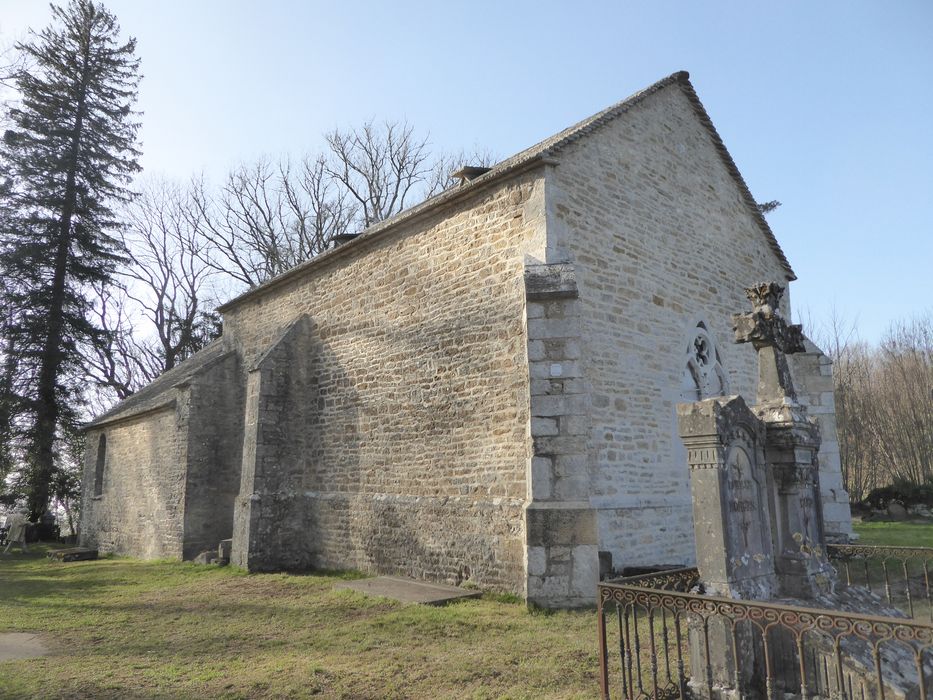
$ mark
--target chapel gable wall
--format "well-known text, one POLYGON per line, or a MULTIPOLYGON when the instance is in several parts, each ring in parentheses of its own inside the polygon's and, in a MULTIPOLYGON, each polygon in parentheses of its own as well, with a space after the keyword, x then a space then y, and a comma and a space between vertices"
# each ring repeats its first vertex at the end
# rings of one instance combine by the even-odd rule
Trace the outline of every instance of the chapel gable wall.
POLYGON ((787 273, 753 215, 704 126, 681 88, 672 85, 647 97, 627 113, 563 149, 548 176, 548 243, 574 263, 579 289, 583 342, 582 367, 591 391, 589 452, 592 504, 597 508, 600 549, 612 551, 615 566, 690 562, 694 560, 691 504, 685 455, 676 440, 675 406, 681 399, 691 329, 702 323, 716 342, 730 392, 754 397, 757 379, 754 350, 732 344, 731 314, 748 306, 743 289, 761 280, 785 281, 787 273))

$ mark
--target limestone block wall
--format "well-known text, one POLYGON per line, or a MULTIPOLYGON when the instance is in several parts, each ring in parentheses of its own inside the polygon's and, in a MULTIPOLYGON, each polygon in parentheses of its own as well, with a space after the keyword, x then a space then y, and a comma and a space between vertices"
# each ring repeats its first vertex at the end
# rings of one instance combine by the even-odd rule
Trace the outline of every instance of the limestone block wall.
POLYGON ((189 405, 187 391, 177 391, 173 402, 157 410, 89 432, 87 438, 82 515, 81 544, 103 551, 141 558, 180 558, 183 552, 187 446, 189 405), (95 473, 102 434, 105 438, 104 470, 101 495, 94 496, 95 473))
POLYGON ((790 364, 799 401, 807 408, 808 414, 818 422, 822 441, 818 455, 820 488, 823 504, 823 516, 826 538, 832 541, 846 541, 853 536, 849 495, 844 486, 842 478, 839 443, 836 431, 832 361, 810 339, 805 339, 806 352, 790 356, 790 364))
POLYGON ((200 372, 189 386, 190 415, 187 452, 188 462, 185 497, 184 558, 192 558, 204 550, 215 550, 220 540, 232 537, 234 500, 239 492, 242 441, 239 439, 243 424, 243 405, 241 377, 236 356, 230 353, 200 372))
MULTIPOLYGON (((527 350, 524 329, 524 262, 527 255, 543 257, 544 235, 543 180, 539 171, 498 183, 425 218, 411 220, 386 236, 364 237, 316 261, 300 274, 224 308, 225 333, 239 347, 244 367, 252 367, 292 322, 307 314, 309 329, 304 357, 315 384, 305 390, 288 392, 281 414, 288 417, 285 439, 290 453, 277 457, 294 478, 286 487, 305 503, 289 512, 289 547, 300 552, 295 559, 323 567, 345 567, 457 582, 469 579, 480 585, 525 593, 524 508, 529 455, 527 350)), ((247 523, 238 517, 235 540, 246 536, 247 523)), ((258 495, 248 488, 239 496, 238 507, 258 495)), ((262 391, 260 377, 251 378, 248 392, 262 391)), ((247 410, 246 425, 261 419, 247 410)), ((271 490, 285 498, 284 487, 271 490)))
POLYGON ((688 335, 701 320, 718 346, 730 391, 754 399, 757 379, 754 350, 732 344, 731 315, 749 307, 743 288, 762 280, 785 281, 787 273, 752 216, 707 129, 699 121, 685 93, 670 86, 645 98, 622 118, 609 122, 559 152, 557 165, 547 171, 549 248, 573 263, 577 277, 584 343, 581 363, 591 394, 589 445, 594 461, 590 500, 598 514, 599 549, 612 551, 615 566, 694 562, 691 504, 685 453, 676 441, 675 404, 681 401, 688 335))

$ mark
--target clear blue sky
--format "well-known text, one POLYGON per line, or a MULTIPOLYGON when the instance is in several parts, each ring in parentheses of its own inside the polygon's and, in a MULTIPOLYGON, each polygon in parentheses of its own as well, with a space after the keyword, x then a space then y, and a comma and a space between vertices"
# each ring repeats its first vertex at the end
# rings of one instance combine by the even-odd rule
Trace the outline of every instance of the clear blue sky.
MULTIPOLYGON (((823 320, 835 309, 858 322, 862 338, 877 340, 890 320, 933 309, 933 87, 933 2, 925 0, 818 2, 527 2, 309 2, 275 0, 109 0, 125 31, 137 37, 144 75, 141 94, 145 170, 183 179, 203 169, 215 181, 233 164, 264 154, 299 154, 320 148, 321 134, 337 126, 356 125, 369 118, 406 119, 427 132, 438 150, 481 147, 503 158, 677 70, 685 68, 756 198, 784 202, 768 219, 799 277, 790 292, 798 314, 823 320)), ((46 25, 50 12, 41 0, 0 0, 0 42, 22 37, 26 27, 46 25)))

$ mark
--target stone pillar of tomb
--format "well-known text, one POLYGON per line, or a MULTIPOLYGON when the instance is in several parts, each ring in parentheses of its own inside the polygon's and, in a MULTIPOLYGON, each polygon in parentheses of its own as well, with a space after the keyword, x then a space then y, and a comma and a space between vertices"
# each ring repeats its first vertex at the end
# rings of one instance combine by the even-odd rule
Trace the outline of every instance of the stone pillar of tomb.
POLYGON ((772 552, 772 536, 768 494, 769 486, 763 454, 765 427, 740 396, 714 398, 678 406, 679 432, 687 450, 693 504, 697 563, 701 580, 709 594, 744 599, 769 599, 778 591, 772 552))
MULTIPOLYGON (((731 598, 767 600, 777 594, 778 584, 774 567, 769 500, 769 479, 765 467, 763 450, 765 427, 740 396, 714 398, 678 406, 679 432, 687 450, 693 504, 697 565, 705 593, 731 598)), ((691 686, 696 697, 740 698, 739 688, 750 687, 756 668, 752 629, 743 623, 733 628, 726 619, 712 617, 705 627, 698 621, 690 626, 692 679, 691 686)))
POLYGON ((751 312, 732 316, 736 343, 751 343, 758 354, 759 376, 755 412, 765 427, 764 453, 769 472, 771 487, 770 502, 776 571, 782 595, 803 598, 811 598, 831 585, 831 569, 826 558, 820 496, 817 455, 820 444, 818 424, 808 417, 805 408, 798 403, 786 355, 804 351, 801 326, 787 324, 780 313, 778 304, 785 288, 771 281, 745 289, 753 308, 751 312))

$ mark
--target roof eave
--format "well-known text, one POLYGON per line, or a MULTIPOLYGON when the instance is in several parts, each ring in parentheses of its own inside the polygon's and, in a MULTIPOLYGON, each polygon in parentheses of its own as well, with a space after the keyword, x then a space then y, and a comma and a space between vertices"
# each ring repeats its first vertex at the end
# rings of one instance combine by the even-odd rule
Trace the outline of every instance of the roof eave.
POLYGON ((358 252, 359 248, 385 237, 402 226, 436 214, 442 210, 505 180, 549 164, 554 164, 555 160, 545 152, 506 167, 496 168, 472 180, 452 188, 390 218, 369 227, 352 240, 337 247, 326 251, 237 296, 217 308, 218 312, 224 313, 245 302, 287 284, 306 271, 358 252))

